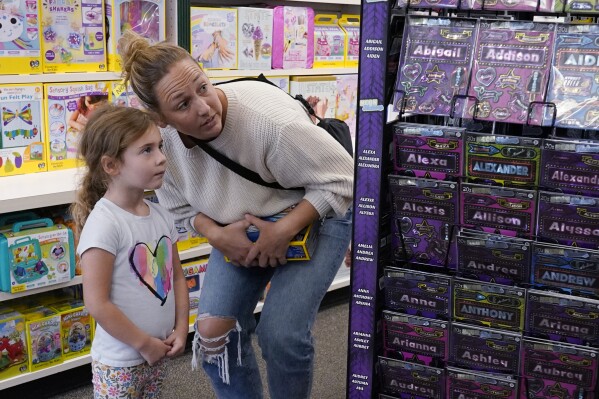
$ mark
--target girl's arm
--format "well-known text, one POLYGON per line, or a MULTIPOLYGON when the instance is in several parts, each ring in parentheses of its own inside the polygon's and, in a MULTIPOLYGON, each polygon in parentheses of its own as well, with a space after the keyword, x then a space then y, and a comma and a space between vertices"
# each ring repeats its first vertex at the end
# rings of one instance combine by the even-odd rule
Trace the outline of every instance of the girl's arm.
POLYGON ((147 334, 130 321, 120 309, 111 302, 110 296, 115 256, 104 250, 97 248, 90 248, 81 255, 81 262, 83 274, 83 290, 85 306, 96 320, 111 336, 136 349, 149 364, 153 365, 165 356, 171 347, 160 340, 147 334))
POLYGON ((80 114, 80 112, 77 108, 71 115, 67 123, 69 127, 71 127, 78 130, 78 131, 82 131, 84 127, 84 125, 77 121, 78 118, 80 114))
POLYGON ((164 342, 167 345, 172 348, 167 352, 167 356, 172 357, 180 354, 184 351, 187 337, 189 330, 189 296, 187 287, 180 261, 176 243, 172 245, 173 263, 173 285, 175 296, 175 303, 176 313, 174 330, 164 342))

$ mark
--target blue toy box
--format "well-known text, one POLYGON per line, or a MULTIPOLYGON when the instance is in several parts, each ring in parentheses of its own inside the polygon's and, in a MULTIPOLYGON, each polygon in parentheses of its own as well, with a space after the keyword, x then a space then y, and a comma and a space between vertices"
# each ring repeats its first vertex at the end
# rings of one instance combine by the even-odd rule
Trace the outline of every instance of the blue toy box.
POLYGON ((54 225, 50 219, 38 219, 14 223, 12 230, 0 232, 0 291, 15 293, 42 287, 70 281, 75 275, 75 262, 73 236, 71 230, 62 225, 54 225))

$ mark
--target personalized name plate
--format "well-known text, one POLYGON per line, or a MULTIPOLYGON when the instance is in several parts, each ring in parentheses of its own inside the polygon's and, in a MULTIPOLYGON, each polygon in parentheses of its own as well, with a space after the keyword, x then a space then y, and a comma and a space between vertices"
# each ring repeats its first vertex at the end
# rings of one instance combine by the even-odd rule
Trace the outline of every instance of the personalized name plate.
POLYGON ((394 216, 401 229, 401 236, 406 254, 407 261, 427 265, 444 267, 449 265, 456 260, 449 256, 449 246, 453 230, 458 221, 458 201, 459 195, 457 183, 425 179, 411 178, 393 175, 389 175, 390 191, 393 203, 394 216))
MULTIPOLYGON (((524 338, 522 344, 522 351, 521 374, 527 381, 528 392, 524 391, 522 397, 531 398, 589 399, 595 397, 592 393, 596 389, 597 380, 599 351, 592 348, 559 343, 531 338, 524 338)), ((521 391, 525 388, 522 383, 521 391)))
MULTIPOLYGON (((477 106, 473 101, 469 102, 468 114, 476 119, 525 124, 528 116, 530 102, 544 101, 549 74, 549 67, 552 57, 555 24, 520 21, 491 21, 480 23, 472 72, 472 80, 468 94, 477 98, 477 106)), ((542 107, 533 107, 529 123, 539 125, 542 121, 542 107)))
POLYGON ((589 294, 599 299, 599 251, 565 246, 558 246, 536 242, 533 246, 533 261, 531 271, 531 283, 534 287, 555 290, 569 294, 589 294))
POLYGON ((541 157, 541 140, 532 138, 478 134, 468 132, 465 136, 466 175, 472 182, 486 184, 498 183, 504 186, 516 186, 533 188, 538 184, 539 174, 539 165, 541 157))
MULTIPOLYGON (((539 10, 541 12, 554 12, 561 13, 584 14, 592 14, 599 13, 599 3, 595 0, 553 0, 544 5, 548 8, 541 7, 539 10)), ((582 15, 581 18, 585 18, 582 15)))
POLYGON ((462 226, 474 227, 486 232, 510 236, 531 237, 534 231, 537 191, 479 185, 466 183, 462 185, 461 200, 462 207, 461 222, 462 226))
POLYGON ((522 338, 521 334, 507 331, 479 327, 458 323, 453 323, 450 329, 450 344, 449 363, 456 366, 479 371, 506 374, 517 375, 519 368, 520 346, 522 338))
POLYGON ((535 290, 528 290, 526 330, 529 335, 556 341, 562 341, 579 345, 591 345, 595 346, 599 344, 599 301, 582 297, 566 296, 560 294, 535 290))
POLYGON ((389 309, 403 313, 431 318, 438 318, 444 320, 448 320, 450 316, 451 292, 451 277, 442 275, 395 268, 385 268, 383 281, 384 287, 384 305, 389 309))
POLYGON ((444 369, 435 368, 397 360, 379 356, 379 368, 381 379, 382 390, 396 398, 403 399, 445 399, 444 390, 445 386, 444 373, 444 369))
POLYGON ((468 8, 476 10, 480 10, 484 9, 485 11, 489 10, 502 11, 537 11, 537 5, 539 1, 544 4, 549 0, 464 0, 465 4, 463 8, 468 8))
MULTIPOLYGON (((597 99, 597 92, 599 88, 599 81, 595 78, 599 73, 599 25, 563 25, 559 24, 557 28, 554 59, 547 101, 555 104, 557 113, 555 125, 559 127, 570 127, 584 129, 599 129, 599 103, 597 99)), ((546 117, 550 123, 553 116, 553 109, 547 109, 546 117)))
POLYGON ((449 323, 445 321, 400 314, 388 311, 383 311, 383 345, 386 356, 428 366, 439 367, 445 366, 448 357, 449 323))
POLYGON ((412 113, 434 115, 449 115, 453 96, 458 95, 465 95, 467 91, 477 24, 474 19, 461 19, 414 17, 408 17, 405 27, 404 36, 404 45, 401 52, 394 103, 396 111, 403 111, 412 113))
POLYGON ((409 3, 409 7, 420 8, 457 8, 460 0, 397 0, 397 7, 400 8, 406 7, 409 3))
POLYGON ((516 239, 494 234, 480 234, 473 236, 464 236, 461 231, 457 238, 458 253, 457 274, 461 277, 475 279, 480 281, 510 285, 519 285, 528 283, 530 270, 532 242, 528 240, 516 239))
POLYGON ((394 133, 393 139, 395 152, 394 163, 395 172, 403 176, 420 177, 431 179, 456 181, 463 174, 463 133, 465 129, 439 126, 403 123, 398 123, 393 127, 394 133))
POLYGON ((454 283, 454 296, 453 311, 455 320, 494 328, 520 331, 524 328, 525 296, 525 289, 495 284, 485 283, 455 278, 454 283))
POLYGON ((599 143, 591 142, 554 140, 546 139, 543 144, 540 186, 566 193, 593 196, 599 196, 599 143))
POLYGON ((544 192, 539 192, 539 200, 537 230, 537 235, 541 239, 564 245, 595 249, 599 248, 599 198, 544 192))
POLYGON ((500 375, 483 373, 451 367, 447 367, 446 372, 447 387, 448 399, 484 399, 493 398, 514 399, 518 399, 518 385, 517 381, 500 375))

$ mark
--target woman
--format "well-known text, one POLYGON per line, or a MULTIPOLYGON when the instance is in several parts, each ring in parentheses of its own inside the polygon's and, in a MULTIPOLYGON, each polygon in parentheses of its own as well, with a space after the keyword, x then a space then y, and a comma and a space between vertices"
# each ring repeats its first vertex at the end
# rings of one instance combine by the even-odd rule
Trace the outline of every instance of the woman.
POLYGON ((199 349, 203 366, 219 398, 262 398, 262 390, 258 369, 249 336, 255 329, 267 366, 268 381, 271 398, 309 398, 311 389, 314 348, 310 331, 320 304, 344 257, 351 234, 351 214, 348 210, 352 198, 353 178, 353 161, 345 149, 327 133, 313 123, 301 104, 276 87, 260 82, 246 81, 213 86, 204 72, 185 49, 169 43, 150 44, 129 30, 121 40, 124 74, 134 91, 156 117, 161 127, 168 164, 162 188, 158 192, 159 200, 187 227, 205 236, 213 247, 200 297, 193 354, 199 349), (206 143, 217 151, 258 174, 268 182, 277 182, 284 187, 304 187, 303 191, 267 188, 249 181, 223 166, 195 145, 199 141, 206 143), (319 227, 317 247, 309 261, 286 262, 286 253, 291 239, 311 222, 319 227), (271 286, 257 327, 253 311, 269 280, 271 286), (259 218, 277 214, 293 205, 293 210, 276 222, 268 222, 259 218), (259 230, 258 240, 253 244, 245 232, 252 224, 259 230))

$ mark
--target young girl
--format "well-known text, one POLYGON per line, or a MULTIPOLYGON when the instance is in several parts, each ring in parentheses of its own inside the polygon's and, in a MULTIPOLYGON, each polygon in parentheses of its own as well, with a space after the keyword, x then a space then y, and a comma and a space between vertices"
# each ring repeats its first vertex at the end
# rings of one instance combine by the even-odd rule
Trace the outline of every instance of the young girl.
POLYGON ((165 372, 165 358, 180 354, 184 349, 188 332, 188 294, 176 246, 177 232, 171 215, 159 206, 144 199, 144 189, 156 189, 161 186, 166 165, 166 158, 162 151, 162 141, 158 128, 147 114, 140 110, 104 105, 91 116, 82 135, 79 152, 88 167, 72 210, 80 236, 77 251, 81 258, 84 299, 86 307, 97 322, 92 348, 92 367, 95 398, 159 398, 165 372))

